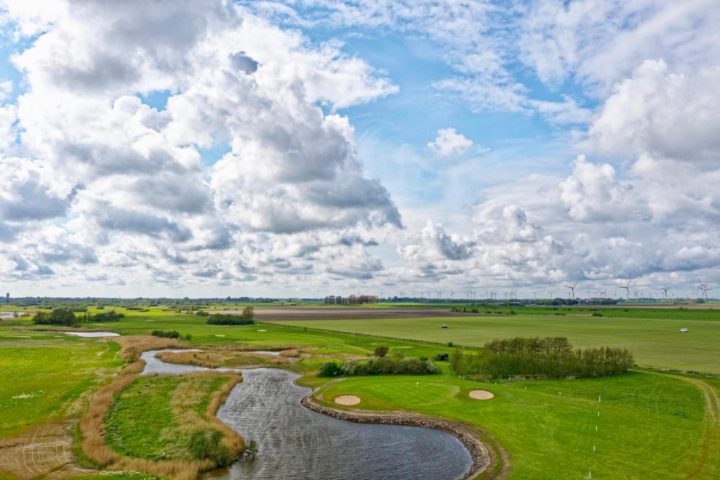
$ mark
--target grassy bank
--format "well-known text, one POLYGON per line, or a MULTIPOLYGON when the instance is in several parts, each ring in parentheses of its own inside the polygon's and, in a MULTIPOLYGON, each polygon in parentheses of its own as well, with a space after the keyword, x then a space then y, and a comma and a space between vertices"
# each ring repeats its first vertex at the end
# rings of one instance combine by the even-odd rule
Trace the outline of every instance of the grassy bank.
MULTIPOLYGON (((191 438, 199 431, 219 431, 207 411, 212 395, 233 379, 230 375, 210 374, 196 374, 192 375, 174 376, 169 375, 141 377, 118 393, 106 416, 105 423, 106 441, 112 449, 123 456, 155 460, 207 460, 191 450, 191 438)), ((230 461, 233 454, 237 454, 241 444, 237 438, 228 438, 222 443, 225 450, 225 463, 230 461)))
MULTIPOLYGON (((326 384, 316 395, 327 405, 339 408, 331 400, 340 395, 357 395, 363 400, 357 408, 382 411, 407 410, 483 426, 511 453, 512 479, 568 479, 587 478, 592 471, 592 478, 646 479, 650 478, 683 479, 702 462, 703 428, 703 399, 700 391, 682 380, 645 373, 634 372, 617 377, 569 381, 536 381, 490 384, 460 380, 448 374, 432 377, 354 377, 326 384), (489 401, 471 400, 468 391, 479 388, 495 393, 495 398, 489 401)), ((714 458, 696 478, 714 478, 719 462, 714 458)))
POLYGON ((132 373, 132 365, 127 368, 128 372, 118 377, 95 395, 90 409, 81 423, 84 454, 100 467, 115 470, 133 470, 158 474, 178 479, 195 479, 200 471, 229 464, 237 457, 244 447, 243 440, 215 417, 215 413, 230 391, 242 378, 229 372, 223 374, 211 372, 188 375, 139 377, 132 373))

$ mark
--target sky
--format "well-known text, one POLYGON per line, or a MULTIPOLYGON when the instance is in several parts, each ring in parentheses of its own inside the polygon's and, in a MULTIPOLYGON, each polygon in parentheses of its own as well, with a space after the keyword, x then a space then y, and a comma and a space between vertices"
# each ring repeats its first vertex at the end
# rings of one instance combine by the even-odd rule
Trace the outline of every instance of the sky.
POLYGON ((489 296, 564 297, 575 283, 577 297, 625 296, 628 283, 634 296, 657 297, 668 287, 672 296, 698 296, 697 281, 720 286, 720 7, 717 0, 571 0, 505 1, 483 0, 170 0, 111 2, 100 0, 0 0, 0 289, 16 296, 224 297, 229 296, 314 297, 351 294, 481 298, 489 296))

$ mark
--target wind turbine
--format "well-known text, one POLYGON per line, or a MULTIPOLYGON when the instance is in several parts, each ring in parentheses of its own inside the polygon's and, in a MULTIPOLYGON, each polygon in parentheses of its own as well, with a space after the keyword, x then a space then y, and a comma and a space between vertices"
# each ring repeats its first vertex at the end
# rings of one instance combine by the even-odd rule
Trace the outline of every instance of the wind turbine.
POLYGON ((707 292, 712 289, 708 287, 707 284, 702 282, 703 281, 698 280, 698 288, 701 292, 701 298, 704 302, 708 300, 708 296, 707 292))
POLYGON ((622 286, 618 288, 626 290, 627 298, 628 302, 630 299, 630 289, 631 281, 628 281, 626 286, 622 286))
POLYGON ((663 291, 664 297, 666 304, 668 301, 668 292, 669 288, 667 287, 661 287, 660 290, 663 291))
POLYGON ((569 289, 569 298, 575 299, 575 287, 577 286, 578 282, 576 282, 572 285, 565 285, 565 287, 569 289))

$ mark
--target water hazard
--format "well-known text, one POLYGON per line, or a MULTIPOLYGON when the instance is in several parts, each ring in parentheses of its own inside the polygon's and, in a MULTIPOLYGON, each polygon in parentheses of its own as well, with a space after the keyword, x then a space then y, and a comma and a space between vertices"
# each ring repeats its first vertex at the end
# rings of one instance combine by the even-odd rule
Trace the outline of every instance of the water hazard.
MULTIPOLYGON (((469 453, 456 438, 446 433, 430 429, 401 426, 357 424, 329 417, 311 411, 300 405, 300 399, 309 393, 309 389, 295 385, 293 381, 298 375, 284 370, 262 368, 242 371, 244 381, 233 389, 226 402, 218 412, 218 417, 248 440, 255 440, 259 448, 256 460, 236 463, 227 471, 210 475, 212 479, 235 480, 315 479, 332 480, 450 480, 461 479, 469 471, 472 462, 469 453)), ((183 373, 203 370, 199 367, 166 364, 153 357, 156 352, 147 352, 142 356, 148 362, 145 373, 183 373)))

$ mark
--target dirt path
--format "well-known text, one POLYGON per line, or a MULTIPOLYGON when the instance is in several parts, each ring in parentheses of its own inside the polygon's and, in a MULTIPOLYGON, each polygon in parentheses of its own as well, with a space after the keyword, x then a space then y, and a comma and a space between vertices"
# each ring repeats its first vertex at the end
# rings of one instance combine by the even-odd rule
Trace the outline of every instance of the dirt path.
POLYGON ((68 478, 73 473, 83 472, 74 465, 74 457, 72 449, 72 438, 69 425, 57 423, 38 426, 30 431, 15 437, 0 440, 0 473, 6 473, 19 480, 28 480, 39 477, 48 478, 68 478))
POLYGON ((698 388, 702 393, 704 398, 705 406, 704 410, 705 416, 703 423, 702 451, 699 464, 687 477, 689 480, 698 478, 704 471, 708 460, 710 456, 713 444, 720 445, 720 398, 715 388, 702 380, 694 378, 675 376, 675 377, 692 384, 698 388))

